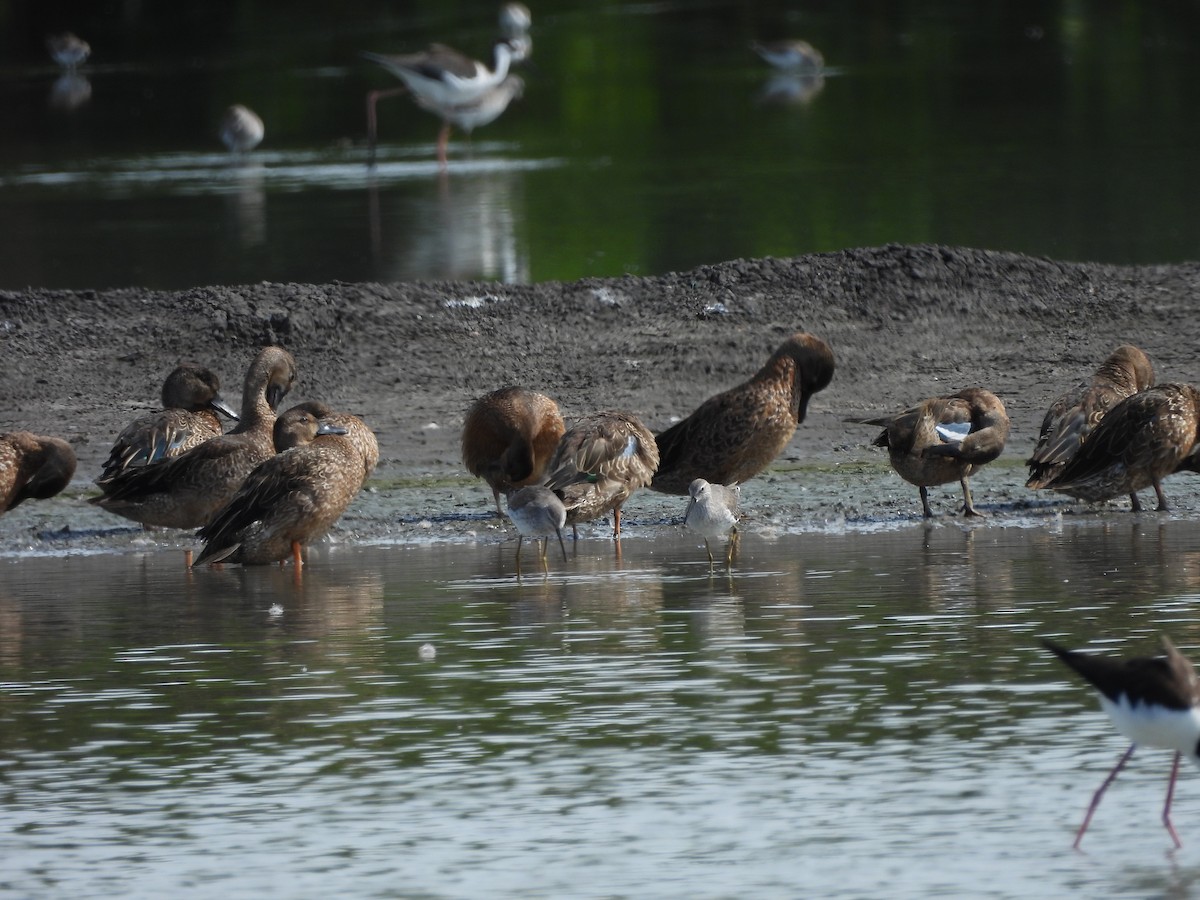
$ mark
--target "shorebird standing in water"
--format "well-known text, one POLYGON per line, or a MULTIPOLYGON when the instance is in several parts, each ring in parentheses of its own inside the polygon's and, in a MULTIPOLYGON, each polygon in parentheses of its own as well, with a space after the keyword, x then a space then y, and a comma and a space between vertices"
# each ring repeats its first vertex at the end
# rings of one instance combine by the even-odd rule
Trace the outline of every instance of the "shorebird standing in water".
POLYGON ((753 41, 750 46, 761 57, 772 66, 785 70, 800 70, 821 71, 824 66, 824 59, 822 54, 810 44, 801 40, 780 40, 764 42, 753 41))
POLYGON ((520 561, 522 544, 525 537, 543 538, 540 550, 540 559, 543 572, 548 574, 547 550, 550 536, 557 536, 565 563, 567 558, 561 530, 566 522, 566 509, 562 501, 553 491, 541 486, 527 486, 509 493, 507 499, 508 515, 518 530, 518 540, 516 554, 516 574, 521 576, 520 561))
POLYGON ((1145 657, 1121 660, 1071 651, 1046 640, 1042 643, 1100 693, 1100 705, 1120 733, 1133 742, 1094 795, 1073 843, 1077 849, 1105 792, 1132 756, 1138 744, 1175 751, 1162 817, 1162 821, 1177 848, 1182 846, 1170 818, 1170 810, 1181 757, 1186 756, 1194 763, 1200 764, 1200 683, 1191 661, 1178 650, 1167 636, 1162 635, 1165 657, 1145 657))
POLYGON ((712 484, 698 477, 689 485, 689 498, 684 517, 684 527, 703 535, 711 573, 714 567, 714 559, 709 542, 709 537, 718 538, 729 533, 726 561, 727 569, 731 568, 737 540, 736 524, 738 519, 740 492, 740 486, 712 484))
POLYGON ((222 119, 219 131, 220 138, 232 154, 241 155, 255 148, 263 139, 265 132, 264 125, 260 117, 246 106, 238 104, 229 107, 222 119))
POLYGON ((524 85, 522 80, 509 75, 511 64, 527 59, 532 52, 532 40, 528 33, 532 20, 528 7, 513 1, 502 6, 499 20, 501 37, 493 44, 492 68, 442 44, 433 44, 426 51, 403 55, 389 55, 367 52, 361 54, 364 58, 378 63, 404 82, 404 87, 369 92, 367 96, 368 143, 372 160, 377 136, 377 100, 408 91, 419 106, 442 119, 437 145, 437 158, 442 169, 447 168, 447 148, 451 127, 458 127, 469 135, 473 129, 492 122, 503 113, 514 98, 521 96, 524 85))
POLYGON ((47 48, 51 56, 58 65, 69 71, 73 71, 87 59, 90 54, 90 45, 72 32, 48 36, 46 43, 47 48))

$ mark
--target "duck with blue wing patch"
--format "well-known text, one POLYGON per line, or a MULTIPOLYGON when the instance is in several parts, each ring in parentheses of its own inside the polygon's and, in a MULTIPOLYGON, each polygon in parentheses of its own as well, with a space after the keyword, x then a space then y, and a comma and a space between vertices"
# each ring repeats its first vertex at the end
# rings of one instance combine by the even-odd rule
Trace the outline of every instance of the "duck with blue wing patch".
POLYGON ((963 513, 969 516, 983 515, 974 508, 968 481, 969 476, 1002 453, 1009 433, 1009 420, 1002 401, 992 393, 981 388, 969 388, 950 396, 930 398, 894 416, 854 421, 860 424, 882 426, 883 430, 872 444, 888 449, 890 462, 897 473, 908 482, 918 486, 925 518, 934 516, 928 498, 928 487, 957 481, 961 484, 964 500, 963 513))

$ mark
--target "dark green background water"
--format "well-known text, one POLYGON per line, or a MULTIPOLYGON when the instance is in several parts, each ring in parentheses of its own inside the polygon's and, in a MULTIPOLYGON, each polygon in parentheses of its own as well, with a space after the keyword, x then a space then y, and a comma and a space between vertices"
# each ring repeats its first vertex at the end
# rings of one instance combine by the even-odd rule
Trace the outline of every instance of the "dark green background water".
POLYGON ((363 145, 365 91, 396 84, 389 74, 356 56, 362 50, 403 53, 438 39, 483 57, 494 29, 496 3, 364 3, 0 4, 0 232, 0 287, 145 285, 159 287, 269 280, 464 278, 539 280, 676 270, 737 257, 793 254, 891 242, 942 242, 1084 260, 1142 263, 1197 259, 1195 158, 1200 147, 1200 9, 1193 4, 939 2, 533 4, 536 71, 526 72, 526 95, 468 145, 456 135, 448 178, 438 178, 432 150, 438 122, 402 97, 383 103, 380 166, 368 174, 363 145), (761 98, 772 73, 747 47, 751 38, 801 36, 823 50, 829 69, 821 89, 802 105, 771 105, 761 98), (91 41, 90 100, 68 112, 50 102, 57 73, 41 47, 44 33, 68 26, 91 41), (230 168, 214 135, 222 109, 236 101, 260 111, 269 136, 247 167, 230 168))

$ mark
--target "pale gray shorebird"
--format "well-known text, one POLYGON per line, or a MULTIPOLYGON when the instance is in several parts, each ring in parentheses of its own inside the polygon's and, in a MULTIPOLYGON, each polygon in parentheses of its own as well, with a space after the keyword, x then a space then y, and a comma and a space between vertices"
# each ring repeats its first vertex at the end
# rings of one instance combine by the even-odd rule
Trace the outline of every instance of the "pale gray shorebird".
MULTIPOLYGON (((1030 474, 1025 486, 1031 489, 1045 488, 1059 474, 1079 451, 1104 416, 1123 399, 1153 386, 1155 375, 1152 363, 1143 351, 1133 345, 1122 345, 1106 358, 1095 373, 1055 400, 1044 417, 1038 442, 1027 463, 1030 474)), ((1136 493, 1130 495, 1134 508, 1139 506, 1136 493)))
POLYGON ((540 558, 543 571, 548 574, 547 552, 549 537, 553 535, 558 537, 565 563, 567 558, 561 530, 566 524, 567 512, 562 500, 551 490, 542 486, 531 485, 510 492, 507 497, 508 516, 519 531, 515 562, 517 575, 521 575, 520 562, 522 544, 525 537, 543 539, 540 549, 540 558))
POLYGON ((501 9, 499 20, 500 34, 509 41, 513 48, 514 54, 513 61, 518 62, 526 60, 532 55, 532 39, 528 33, 532 25, 532 16, 530 10, 525 4, 517 2, 511 2, 505 4, 501 9))
POLYGON ((729 538, 726 559, 726 567, 731 568, 737 537, 736 525, 739 517, 740 486, 713 484, 698 478, 689 485, 689 499, 684 516, 684 526, 702 535, 712 572, 714 567, 714 559, 708 538, 718 538, 728 534, 729 538))
POLYGON ((1179 651, 1167 636, 1163 634, 1164 657, 1142 657, 1124 660, 1071 651, 1043 638, 1043 644, 1099 692, 1100 705, 1120 733, 1133 742, 1095 793, 1075 838, 1073 846, 1077 849, 1105 792, 1132 756, 1138 744, 1175 751, 1161 820, 1177 848, 1182 846, 1170 818, 1170 810, 1181 758, 1185 756, 1196 764, 1200 764, 1200 683, 1191 661, 1179 651))
POLYGON ((968 516, 982 516, 974 507, 968 482, 969 476, 1000 456, 1007 440, 1010 424, 1002 401, 991 392, 980 388, 970 388, 947 397, 930 398, 896 415, 857 421, 861 424, 882 426, 883 430, 873 442, 875 446, 887 448, 892 466, 903 479, 918 487, 925 519, 934 517, 928 498, 928 487, 959 480, 964 498, 963 513, 968 516))
POLYGON ((753 41, 750 46, 764 61, 777 68, 785 70, 803 70, 818 71, 824 68, 824 59, 822 54, 808 42, 801 40, 779 40, 765 42, 753 41))
POLYGON ((73 33, 67 32, 59 34, 52 35, 47 38, 46 45, 51 56, 58 65, 69 71, 73 71, 87 59, 90 54, 90 45, 73 33))
POLYGON ((560 496, 566 508, 566 523, 571 525, 577 539, 576 524, 594 519, 613 511, 613 539, 619 541, 621 533, 621 507, 636 489, 649 486, 659 463, 659 453, 654 436, 634 414, 620 410, 607 410, 587 416, 577 422, 564 434, 548 467, 546 486, 560 496))
POLYGON ((244 154, 255 148, 263 140, 265 129, 262 119, 252 110, 242 104, 234 104, 227 109, 222 119, 219 130, 219 137, 231 153, 238 155, 244 154))

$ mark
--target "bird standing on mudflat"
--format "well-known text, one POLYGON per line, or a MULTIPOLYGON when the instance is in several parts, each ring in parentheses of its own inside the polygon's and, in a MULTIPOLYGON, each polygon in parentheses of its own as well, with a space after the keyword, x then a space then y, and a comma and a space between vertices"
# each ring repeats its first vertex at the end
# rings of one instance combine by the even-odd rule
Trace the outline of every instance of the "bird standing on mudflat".
POLYGON ((266 347, 257 354, 246 374, 239 425, 232 431, 202 443, 182 455, 123 472, 112 479, 105 494, 89 501, 121 516, 146 525, 181 528, 197 528, 207 523, 213 514, 232 498, 249 472, 275 453, 272 433, 276 409, 296 378, 295 362, 290 353, 280 347, 266 347))
MULTIPOLYGON (((312 410, 313 406, 328 409, 320 403, 294 406, 277 418, 272 432, 277 453, 257 466, 246 478, 235 495, 197 534, 207 543, 195 562, 261 564, 279 561, 291 555, 297 568, 303 565, 302 547, 322 538, 345 511, 362 487, 366 465, 362 454, 349 435, 348 420, 358 418, 344 414, 317 416, 312 410)), ((358 420, 363 431, 370 431, 358 420)))
POLYGON ((94 481, 103 490, 120 472, 182 454, 203 442, 224 433, 218 412, 236 420, 239 416, 219 394, 219 378, 206 367, 184 362, 176 367, 164 381, 161 394, 162 410, 136 418, 120 432, 103 466, 102 474, 94 481))
POLYGON ((727 485, 712 484, 703 479, 695 479, 689 487, 689 498, 684 517, 684 527, 703 535, 711 572, 714 566, 714 559, 709 542, 710 537, 716 538, 729 534, 726 562, 727 569, 731 567, 737 539, 737 530, 740 496, 740 487, 736 485, 727 485))
POLYGON ((61 438, 37 435, 26 431, 16 431, 0 434, 0 513, 9 511, 29 499, 46 499, 60 493, 70 482, 76 468, 76 456, 70 445, 61 438))
POLYGON ((961 484, 964 500, 963 512, 969 516, 983 515, 974 508, 968 481, 970 475, 1002 453, 1008 436, 1010 423, 1002 401, 994 394, 981 388, 969 388, 947 397, 930 398, 894 416, 859 420, 859 424, 882 426, 883 430, 874 441, 873 445, 887 448, 892 466, 903 479, 919 487, 924 517, 933 518, 928 496, 928 487, 957 481, 961 484))
POLYGON ((707 399, 693 413, 655 436, 661 460, 650 489, 683 496, 697 477, 718 484, 743 484, 767 467, 786 446, 805 417, 810 398, 829 384, 834 372, 834 357, 829 345, 819 338, 801 331, 788 338, 749 381, 707 399))
POLYGON ((1148 487, 1154 488, 1160 512, 1169 509, 1161 484, 1165 477, 1181 469, 1196 469, 1196 461, 1191 456, 1200 435, 1200 391, 1188 384, 1167 383, 1155 386, 1127 397, 1105 414, 1076 453, 1045 487, 1088 501, 1102 501, 1128 493, 1135 511, 1141 508, 1135 493, 1148 487))
POLYGON ((467 411, 463 425, 461 444, 463 462, 472 475, 483 478, 493 490, 497 515, 502 515, 498 496, 513 489, 536 483, 542 479, 565 431, 565 425, 556 403, 546 395, 515 386, 508 386, 492 392, 476 400, 467 411))
POLYGON ((633 491, 649 485, 659 463, 659 453, 654 436, 634 414, 620 410, 608 410, 586 416, 573 425, 563 436, 549 465, 546 486, 561 497, 566 509, 566 521, 575 532, 577 524, 598 518, 611 510, 613 514, 613 539, 620 540, 621 508, 633 491))
POLYGON ((1100 705, 1120 733, 1133 742, 1094 795, 1073 844, 1077 849, 1105 792, 1132 756, 1138 744, 1175 751, 1162 820, 1177 848, 1182 846, 1170 818, 1170 809, 1180 761, 1184 755, 1200 766, 1200 684, 1191 661, 1180 652, 1167 636, 1162 635, 1165 657, 1144 657, 1120 660, 1068 650, 1048 640, 1042 643, 1099 692, 1100 705))
POLYGON ((1027 464, 1031 473, 1025 486, 1035 490, 1046 487, 1076 454, 1105 414, 1123 399, 1154 385, 1155 375, 1152 363, 1143 351, 1131 345, 1121 345, 1105 360, 1093 375, 1059 397, 1051 406, 1044 417, 1038 442, 1027 464))

